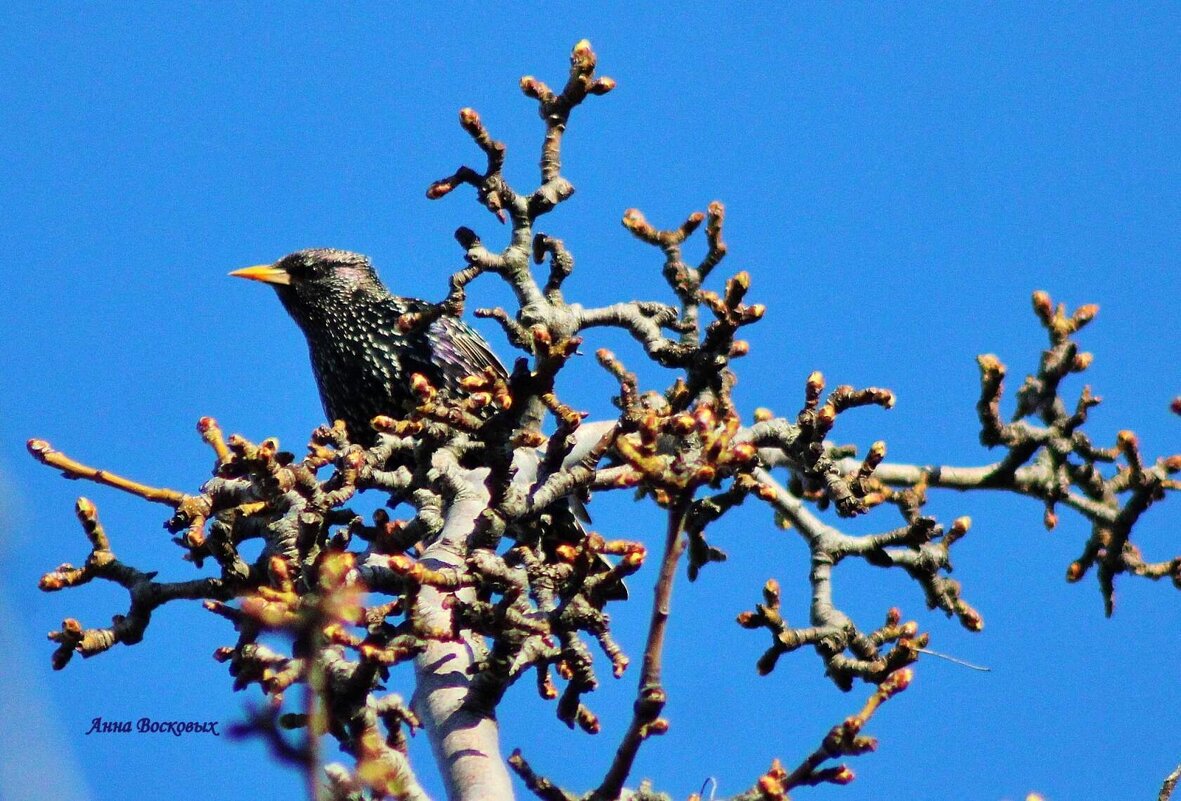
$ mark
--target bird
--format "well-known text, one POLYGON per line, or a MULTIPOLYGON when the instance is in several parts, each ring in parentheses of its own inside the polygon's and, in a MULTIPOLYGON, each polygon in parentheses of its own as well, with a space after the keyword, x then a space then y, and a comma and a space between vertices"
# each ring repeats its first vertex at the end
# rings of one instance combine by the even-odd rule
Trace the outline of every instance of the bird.
MULTIPOLYGON (((339 249, 314 248, 296 251, 271 264, 256 265, 232 271, 229 275, 272 285, 286 311, 305 335, 321 401, 328 420, 343 420, 349 440, 366 446, 376 441, 377 433, 369 423, 377 415, 399 416, 417 405, 410 383, 415 372, 424 376, 437 388, 458 398, 468 391, 460 383, 467 377, 485 375, 506 380, 509 374, 488 343, 480 334, 453 315, 436 316, 428 325, 402 330, 397 323, 403 314, 428 311, 432 305, 424 300, 392 294, 379 278, 368 256, 339 249)), ((538 535, 549 550, 560 542, 580 542, 587 535, 580 519, 587 519, 580 500, 574 496, 552 505, 540 515, 538 535)), ((523 454, 514 481, 534 482, 540 463, 539 453, 523 454)), ((600 586, 598 593, 603 600, 627 599, 627 588, 620 579, 600 586)), ((611 563, 600 554, 595 572, 611 569, 611 563)))
POLYGON ((273 286, 283 306, 305 336, 322 405, 329 420, 344 420, 349 440, 368 445, 377 437, 369 422, 378 415, 399 416, 416 405, 410 378, 418 372, 436 388, 455 395, 464 393, 459 383, 465 378, 490 373, 493 378, 507 379, 506 369, 481 335, 453 315, 441 315, 425 326, 401 331, 397 322, 404 314, 427 311, 431 305, 427 301, 392 294, 380 280, 368 256, 343 250, 318 248, 297 251, 271 264, 252 266, 230 272, 232 276, 263 282, 273 286))

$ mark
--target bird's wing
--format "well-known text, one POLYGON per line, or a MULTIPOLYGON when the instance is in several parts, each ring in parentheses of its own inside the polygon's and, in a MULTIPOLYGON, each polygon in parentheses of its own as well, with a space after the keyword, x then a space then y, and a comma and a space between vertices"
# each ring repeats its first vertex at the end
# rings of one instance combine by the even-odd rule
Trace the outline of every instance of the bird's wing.
POLYGON ((442 373, 446 383, 454 388, 464 377, 479 374, 490 368, 499 376, 507 376, 506 369, 481 335, 458 318, 444 315, 430 324, 427 335, 431 348, 431 361, 442 373))

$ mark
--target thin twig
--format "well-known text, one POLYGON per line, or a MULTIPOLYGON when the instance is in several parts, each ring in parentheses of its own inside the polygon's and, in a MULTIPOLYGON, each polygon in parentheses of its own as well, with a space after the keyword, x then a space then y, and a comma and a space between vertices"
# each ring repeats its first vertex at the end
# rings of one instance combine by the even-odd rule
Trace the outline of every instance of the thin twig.
POLYGON ((684 549, 684 541, 681 535, 690 499, 682 497, 675 500, 668 508, 668 525, 660 572, 656 583, 647 641, 643 659, 637 698, 631 723, 620 744, 616 756, 603 781, 593 794, 597 799, 618 799, 641 745, 649 730, 648 725, 655 721, 665 703, 665 694, 661 681, 663 647, 670 610, 672 590, 679 558, 684 549))
POLYGON ((1181 781, 1181 763, 1165 778, 1158 796, 1158 801, 1170 801, 1175 788, 1178 782, 1181 781))

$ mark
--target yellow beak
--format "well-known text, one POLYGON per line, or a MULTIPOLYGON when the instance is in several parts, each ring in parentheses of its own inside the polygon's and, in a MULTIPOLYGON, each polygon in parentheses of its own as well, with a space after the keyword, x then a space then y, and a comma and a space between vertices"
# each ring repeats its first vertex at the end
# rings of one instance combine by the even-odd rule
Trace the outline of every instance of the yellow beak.
POLYGON ((257 265, 236 270, 229 273, 230 276, 238 277, 278 285, 291 285, 291 276, 285 269, 272 265, 257 265))

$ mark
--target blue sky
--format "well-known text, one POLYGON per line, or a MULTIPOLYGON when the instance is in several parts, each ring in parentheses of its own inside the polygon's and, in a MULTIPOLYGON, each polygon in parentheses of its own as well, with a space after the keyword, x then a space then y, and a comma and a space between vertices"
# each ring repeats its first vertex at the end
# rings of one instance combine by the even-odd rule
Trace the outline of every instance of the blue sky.
MULTIPOLYGON (((467 224, 495 243, 503 232, 467 191, 430 203, 424 188, 478 155, 456 123, 456 110, 472 105, 509 148, 508 178, 521 188, 535 180, 540 124, 516 82, 525 73, 561 85, 571 44, 587 36, 619 88, 576 111, 563 156, 578 193, 544 224, 572 248, 577 263, 567 296, 588 305, 635 297, 667 299, 656 258, 618 224, 628 206, 669 227, 716 198, 727 204, 725 274, 747 269, 768 316, 748 332, 753 352, 739 366, 741 403, 794 413, 808 372, 821 368, 832 382, 892 387, 898 407, 842 416, 836 438, 862 445, 883 437, 897 460, 975 465, 991 458, 976 442, 976 353, 996 352, 1019 381, 1045 344, 1028 305, 1031 290, 1103 308, 1081 343, 1097 357, 1087 378, 1106 402, 1092 414, 1091 433, 1101 443, 1132 427, 1151 456, 1181 451, 1181 425, 1166 406, 1181 390, 1177 343, 1181 201, 1181 12, 1169 4, 809 5, 679 5, 675 12, 637 5, 466 5, 407 8, 257 3, 243 6, 91 5, 58 11, 3 8, 0 231, 8 257, 0 316, 0 681, 4 687, 0 790, 12 799, 45 781, 59 798, 292 797, 302 785, 255 746, 208 738, 83 736, 92 717, 239 720, 245 701, 210 654, 234 633, 196 605, 160 609, 144 642, 51 674, 45 633, 69 615, 98 626, 125 607, 123 594, 103 585, 47 596, 34 588, 42 572, 87 553, 71 507, 80 492, 96 501, 120 557, 175 580, 194 575, 160 527, 166 510, 58 478, 25 455, 25 439, 40 436, 76 456, 160 484, 194 490, 207 474, 208 456, 192 427, 206 413, 252 438, 274 435, 297 451, 321 416, 301 338, 268 290, 226 277, 226 271, 315 245, 367 252, 396 292, 439 299, 462 258, 450 234, 467 224)), ((952 496, 931 504, 944 519, 970 513, 976 524, 956 553, 956 576, 987 623, 978 636, 924 610, 919 590, 901 577, 848 565, 839 575, 838 600, 867 625, 896 604, 933 634, 933 647, 993 668, 987 675, 923 659, 914 685, 871 723, 881 750, 853 762, 855 786, 800 791, 797 798, 999 801, 1037 790, 1053 801, 1151 797, 1180 757, 1178 646, 1181 600, 1168 584, 1121 580, 1115 619, 1105 620, 1093 580, 1069 586, 1061 578, 1087 533, 1070 513, 1047 535, 1038 504, 1000 497, 952 496)), ((713 775, 723 796, 745 789, 776 755, 793 764, 868 694, 835 691, 807 652, 785 658, 768 679, 753 672, 766 640, 732 624, 770 575, 783 583, 789 620, 806 615, 806 553, 793 534, 775 529, 766 510, 749 503, 712 534, 731 560, 677 586, 667 668, 672 732, 644 747, 635 774, 682 798, 713 775)), ((597 784, 630 712, 634 674, 590 697, 607 730, 595 738, 566 731, 523 683, 502 709, 506 751, 520 745, 537 769, 578 792, 597 784)), ((660 517, 624 498, 604 499, 595 521, 604 534, 659 541, 660 517)), ((559 387, 569 402, 605 415, 611 386, 588 356, 559 387)), ((1174 555, 1181 500, 1172 497, 1149 515, 1137 537, 1151 559, 1174 555)), ((652 565, 633 580, 636 601, 612 614, 624 648, 640 655, 652 565)), ((479 306, 508 302, 504 289, 485 278, 471 292, 479 306)), ((634 366, 639 357, 622 336, 604 336, 583 350, 609 345, 634 366)), ((429 788, 438 790, 420 737, 413 751, 429 788)), ((852 527, 861 532, 894 524, 884 512, 852 527)))

